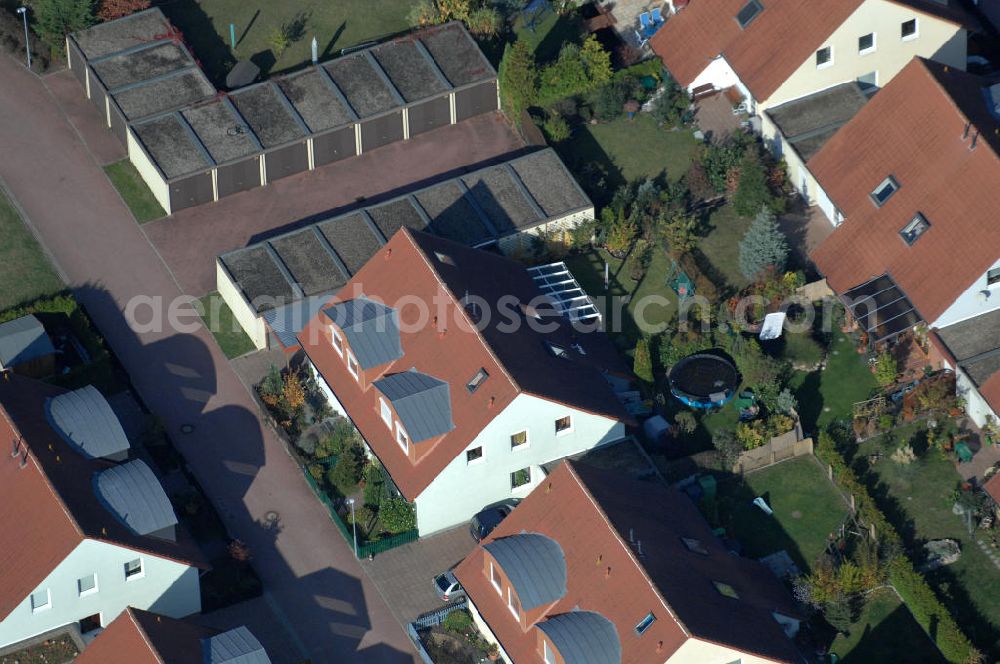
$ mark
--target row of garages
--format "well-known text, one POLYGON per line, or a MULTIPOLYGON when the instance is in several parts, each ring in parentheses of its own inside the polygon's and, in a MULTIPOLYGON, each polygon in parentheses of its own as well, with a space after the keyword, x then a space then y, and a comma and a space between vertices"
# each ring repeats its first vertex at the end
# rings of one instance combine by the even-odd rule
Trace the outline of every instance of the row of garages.
POLYGON ((154 8, 71 35, 66 39, 69 65, 108 126, 128 148, 129 157, 167 213, 208 202, 458 122, 499 108, 496 73, 460 22, 428 29, 229 93, 218 93, 202 72, 176 32, 159 9, 154 8))

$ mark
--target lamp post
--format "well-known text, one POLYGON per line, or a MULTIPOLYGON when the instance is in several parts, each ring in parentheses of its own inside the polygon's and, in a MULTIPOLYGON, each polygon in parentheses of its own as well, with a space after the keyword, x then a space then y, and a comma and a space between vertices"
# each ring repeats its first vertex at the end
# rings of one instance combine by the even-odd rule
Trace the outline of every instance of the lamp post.
POLYGON ((29 35, 27 21, 27 7, 21 6, 16 10, 22 17, 24 27, 25 39, 25 45, 27 60, 27 66, 30 70, 32 66, 29 39, 29 35))
POLYGON ((356 531, 355 508, 354 509, 355 502, 355 498, 348 498, 347 501, 351 508, 352 522, 353 535, 354 551, 356 559, 358 558, 357 533, 356 531))

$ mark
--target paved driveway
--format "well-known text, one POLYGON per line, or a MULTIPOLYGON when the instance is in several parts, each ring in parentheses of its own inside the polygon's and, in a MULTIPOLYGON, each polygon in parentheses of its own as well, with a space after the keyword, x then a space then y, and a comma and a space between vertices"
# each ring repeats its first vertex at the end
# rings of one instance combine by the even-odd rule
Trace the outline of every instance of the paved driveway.
POLYGON ((523 148, 523 144, 498 113, 491 113, 423 134, 405 142, 394 143, 346 160, 279 180, 266 186, 224 198, 217 202, 183 210, 142 227, 186 293, 199 296, 216 289, 215 257, 222 253, 348 208, 388 199, 447 178, 499 161, 523 148))
POLYGON ((312 493, 279 441, 260 421, 253 400, 196 316, 189 333, 153 328, 136 333, 126 323, 121 311, 136 296, 160 297, 168 301, 181 295, 181 290, 103 174, 94 155, 57 105, 45 84, 9 57, 0 56, 0 179, 131 376, 135 386, 152 411, 163 418, 170 433, 233 534, 248 543, 265 588, 273 618, 287 628, 296 653, 317 663, 413 662, 411 643, 312 493), (268 509, 280 513, 278 528, 271 530, 261 525, 268 509), (184 422, 195 426, 191 434, 179 432, 184 422))

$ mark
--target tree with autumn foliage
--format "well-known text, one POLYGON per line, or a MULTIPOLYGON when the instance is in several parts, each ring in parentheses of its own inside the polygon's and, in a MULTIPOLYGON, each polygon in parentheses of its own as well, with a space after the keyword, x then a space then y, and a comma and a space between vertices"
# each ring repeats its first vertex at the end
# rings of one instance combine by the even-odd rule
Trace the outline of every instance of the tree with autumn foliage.
POLYGON ((108 21, 130 15, 149 8, 151 4, 150 0, 100 0, 97 16, 102 21, 108 21))

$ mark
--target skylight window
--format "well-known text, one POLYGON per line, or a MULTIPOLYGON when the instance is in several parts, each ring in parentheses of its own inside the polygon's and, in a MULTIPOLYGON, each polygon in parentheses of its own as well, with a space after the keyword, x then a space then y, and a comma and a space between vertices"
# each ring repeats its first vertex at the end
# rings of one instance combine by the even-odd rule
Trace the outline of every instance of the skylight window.
POLYGON ((440 252, 435 252, 435 256, 439 262, 445 264, 454 266, 455 264, 454 260, 452 259, 450 255, 440 252))
POLYGON ((642 635, 656 620, 656 616, 650 611, 635 627, 635 631, 637 635, 642 635))
POLYGON ((489 376, 488 372, 482 367, 467 384, 466 386, 469 393, 474 393, 479 387, 489 376))
POLYGON ((891 174, 877 186, 870 194, 871 199, 877 207, 882 207, 899 188, 899 185, 891 174))
POLYGON ((760 0, 749 0, 736 15, 736 19, 741 29, 744 29, 764 10, 760 0))
POLYGON ((906 244, 912 246, 917 240, 930 226, 929 222, 921 213, 917 213, 914 218, 899 232, 906 244))
POLYGON ((546 345, 549 351, 553 356, 561 358, 567 358, 568 354, 566 348, 553 343, 546 341, 546 345))
POLYGON ((713 581, 714 586, 720 594, 726 597, 734 599, 739 599, 739 595, 735 589, 730 585, 726 583, 717 581, 713 581))
POLYGON ((690 551, 705 555, 709 553, 700 539, 693 538, 681 537, 684 544, 690 551))

